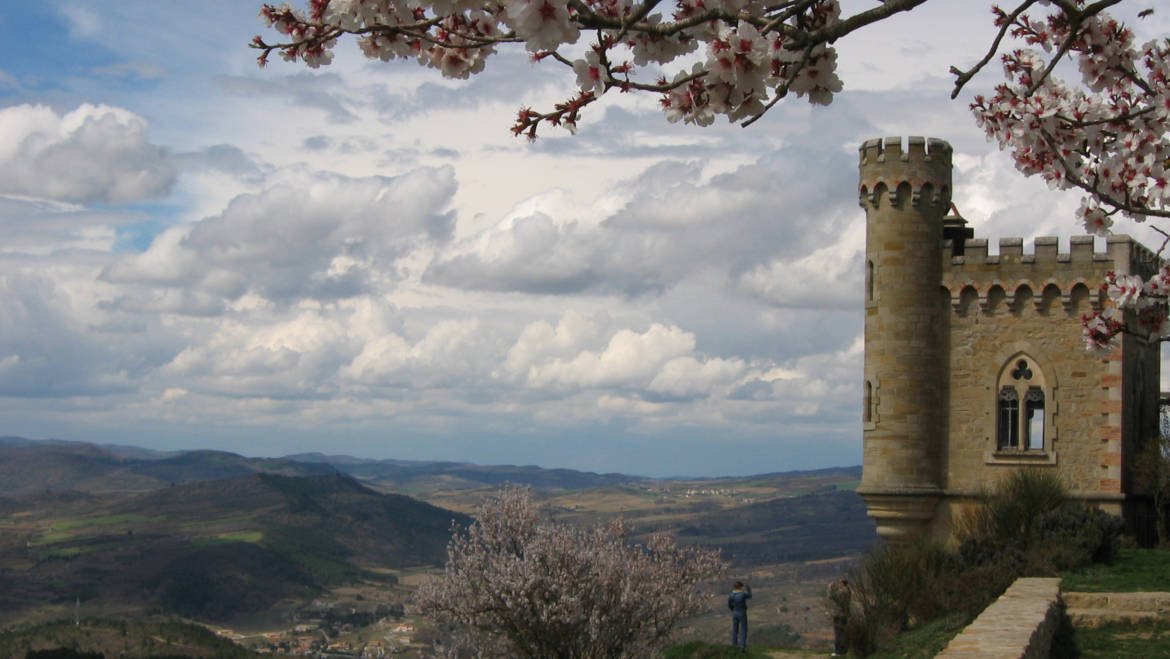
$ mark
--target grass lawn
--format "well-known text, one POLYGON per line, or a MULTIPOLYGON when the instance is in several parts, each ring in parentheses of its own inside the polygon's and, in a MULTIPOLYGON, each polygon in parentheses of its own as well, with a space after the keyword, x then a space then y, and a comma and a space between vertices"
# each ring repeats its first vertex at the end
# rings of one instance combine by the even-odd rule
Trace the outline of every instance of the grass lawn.
POLYGON ((1170 627, 1163 621, 1150 621, 1141 623, 1113 623, 1092 629, 1074 629, 1072 639, 1081 659, 1127 659, 1139 657, 1170 657, 1170 627))
POLYGON ((713 644, 701 641, 694 641, 668 648, 661 656, 662 659, 769 659, 776 656, 791 657, 825 657, 828 651, 820 650, 792 649, 774 649, 761 646, 751 646, 744 652, 729 645, 713 644))
POLYGON ((1170 592, 1170 550, 1130 548, 1121 550, 1118 560, 1112 565, 1094 564, 1083 569, 1063 575, 1062 590, 1072 592, 1170 592))
POLYGON ((694 641, 669 648, 662 655, 663 659, 765 659, 770 655, 759 646, 749 647, 746 653, 729 645, 717 645, 701 641, 694 641))
POLYGON ((931 621, 918 627, 902 632, 874 654, 870 655, 870 659, 930 659, 942 651, 950 641, 972 620, 960 613, 931 621))

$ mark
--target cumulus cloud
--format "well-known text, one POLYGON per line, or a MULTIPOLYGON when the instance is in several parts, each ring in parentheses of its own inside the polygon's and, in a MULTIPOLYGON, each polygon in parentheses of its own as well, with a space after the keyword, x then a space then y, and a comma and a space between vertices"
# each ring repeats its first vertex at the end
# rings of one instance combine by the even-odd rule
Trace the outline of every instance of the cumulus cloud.
POLYGON ((47 398, 105 395, 133 390, 137 385, 135 380, 158 356, 150 343, 138 341, 136 351, 125 350, 128 346, 92 329, 84 312, 85 302, 72 299, 73 292, 56 280, 63 279, 61 271, 49 276, 32 272, 36 267, 16 267, 6 263, 0 270, 0 342, 0 397, 47 398))
POLYGON ((588 291, 634 295, 661 288, 664 280, 639 256, 645 256, 636 236, 632 238, 636 243, 620 243, 616 233, 589 227, 575 221, 537 213, 509 221, 504 226, 479 236, 464 247, 447 254, 431 265, 425 275, 428 281, 459 288, 544 294, 574 294, 588 291))
POLYGON ((270 398, 315 398, 337 393, 336 374, 338 367, 352 358, 357 346, 342 323, 321 310, 303 309, 287 315, 253 314, 217 323, 207 340, 191 343, 160 370, 160 374, 191 389, 234 397, 255 396, 270 398))
POLYGON ((61 116, 48 106, 20 105, 0 109, 0 192, 61 201, 88 203, 122 203, 143 200, 166 194, 174 183, 175 171, 164 150, 150 142, 146 120, 124 109, 86 104, 61 116))
POLYGON ((480 329, 480 322, 475 318, 454 318, 441 321, 428 328, 424 335, 414 341, 393 332, 384 333, 369 339, 358 354, 339 372, 342 378, 365 386, 406 388, 417 387, 447 387, 470 384, 474 387, 483 386, 486 380, 488 367, 495 356, 483 349, 483 338, 477 335, 480 329))
MULTIPOLYGON (((425 274, 429 281, 462 288, 562 295, 586 292, 632 296, 656 294, 706 271, 717 271, 732 281, 746 272, 758 271, 746 278, 755 294, 767 292, 762 281, 769 263, 805 259, 811 271, 836 262, 839 253, 816 251, 835 242, 856 220, 855 203, 840 192, 856 166, 843 154, 813 150, 783 159, 768 156, 729 172, 709 176, 703 163, 666 161, 648 167, 642 174, 611 191, 613 198, 604 201, 614 208, 600 221, 591 221, 592 210, 562 208, 563 216, 553 216, 539 210, 523 216, 507 215, 495 225, 442 252, 425 274)), ((839 274, 843 283, 850 273, 839 274)))
POLYGON ((655 323, 643 333, 624 328, 614 334, 604 349, 599 351, 584 351, 569 360, 555 359, 545 363, 530 366, 527 381, 535 386, 565 385, 589 388, 615 386, 643 386, 658 374, 668 360, 690 353, 694 349, 695 337, 678 327, 670 327, 655 323))
POLYGON ((446 207, 457 186, 451 168, 419 169, 397 178, 375 177, 356 179, 331 174, 298 173, 257 193, 236 196, 222 213, 191 225, 172 228, 156 237, 147 251, 123 256, 102 272, 105 281, 153 287, 191 289, 230 301, 251 293, 284 303, 302 298, 333 299, 355 296, 376 289, 380 283, 401 278, 397 262, 422 248, 448 240, 455 217, 446 207))
MULTIPOLYGON (((816 309, 855 309, 862 299, 859 284, 862 279, 862 263, 864 259, 864 245, 856 245, 857 240, 846 240, 841 243, 830 245, 795 258, 777 258, 741 274, 737 282, 743 290, 777 307, 802 307, 816 309)), ((857 222, 852 235, 860 234, 864 239, 864 224, 857 222)))
POLYGON ((537 389, 549 388, 564 392, 595 389, 609 389, 630 391, 642 396, 683 398, 707 396, 737 380, 747 369, 747 364, 739 358, 724 359, 710 357, 697 352, 695 335, 676 326, 653 323, 644 332, 625 327, 609 332, 610 319, 604 316, 590 317, 575 311, 568 311, 554 325, 546 321, 537 321, 526 326, 504 360, 501 376, 537 389))

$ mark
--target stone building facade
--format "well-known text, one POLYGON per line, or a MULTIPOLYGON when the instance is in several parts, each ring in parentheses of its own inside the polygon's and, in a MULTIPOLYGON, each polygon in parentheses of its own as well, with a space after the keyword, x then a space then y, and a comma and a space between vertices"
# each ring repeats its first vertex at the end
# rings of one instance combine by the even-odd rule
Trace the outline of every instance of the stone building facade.
POLYGON ((904 147, 901 137, 866 141, 860 149, 860 203, 867 213, 863 430, 863 475, 859 491, 882 536, 892 540, 925 529, 940 537, 949 537, 954 517, 1011 470, 1030 467, 1055 470, 1074 496, 1115 514, 1125 514, 1144 499, 1135 491, 1131 463, 1143 441, 1157 431, 1160 344, 1127 335, 1112 353, 1103 357, 1084 349, 1080 318, 1104 302, 1101 286, 1107 271, 1150 276, 1159 264, 1154 254, 1126 236, 1109 236, 1104 251, 1095 252, 1092 236, 1072 237, 1065 252, 1054 237, 1039 237, 1028 254, 1020 238, 1001 239, 996 256, 951 209, 951 146, 944 141, 911 136, 904 147))

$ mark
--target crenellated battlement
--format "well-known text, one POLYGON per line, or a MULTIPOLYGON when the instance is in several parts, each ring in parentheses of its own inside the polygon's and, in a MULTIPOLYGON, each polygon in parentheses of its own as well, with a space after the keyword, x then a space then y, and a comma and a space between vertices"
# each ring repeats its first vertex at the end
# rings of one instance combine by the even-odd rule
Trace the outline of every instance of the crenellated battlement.
POLYGON ((904 149, 901 137, 892 136, 867 140, 859 147, 860 166, 887 164, 912 161, 933 162, 950 168, 953 150, 950 144, 944 140, 919 136, 909 136, 904 149))
POLYGON ((975 300, 985 312, 993 312, 1000 301, 1016 312, 1021 310, 1023 301, 1033 300, 1038 311, 1046 312, 1057 299, 1069 313, 1076 312, 1081 302, 1088 303, 1080 312, 1087 311, 1088 305, 1098 310, 1103 302, 1099 291, 1107 272, 1138 275, 1148 279, 1162 264, 1155 254, 1126 235, 1107 236, 1105 250, 1095 252, 1093 236, 1074 236, 1069 239, 1067 251, 1060 251, 1059 238, 1048 236, 1035 238, 1033 253, 1025 255, 1023 238, 1003 238, 998 241, 998 254, 989 254, 987 239, 969 239, 964 242, 962 255, 956 255, 953 241, 945 240, 942 247, 943 285, 950 294, 955 311, 966 311, 975 300))
POLYGON ((911 135, 904 146, 901 137, 866 140, 859 149, 859 205, 880 205, 883 194, 888 196, 890 205, 896 205, 906 199, 915 207, 925 205, 949 208, 951 192, 952 146, 943 140, 911 135))
POLYGON ((1095 263, 1113 264, 1112 270, 1120 273, 1137 274, 1147 278, 1156 272, 1161 263, 1157 255, 1127 235, 1108 235, 1104 251, 1095 251, 1093 235, 1070 236, 1068 251, 1059 251, 1059 237, 1045 236, 1035 238, 1033 254, 1024 254, 1024 239, 1017 237, 1003 237, 998 242, 998 254, 989 254, 987 239, 969 239, 964 241, 962 255, 956 256, 953 241, 945 240, 942 247, 944 271, 969 271, 973 273, 986 270, 975 266, 1020 264, 1033 266, 1038 269, 1075 269, 1086 273, 1085 267, 1095 263))

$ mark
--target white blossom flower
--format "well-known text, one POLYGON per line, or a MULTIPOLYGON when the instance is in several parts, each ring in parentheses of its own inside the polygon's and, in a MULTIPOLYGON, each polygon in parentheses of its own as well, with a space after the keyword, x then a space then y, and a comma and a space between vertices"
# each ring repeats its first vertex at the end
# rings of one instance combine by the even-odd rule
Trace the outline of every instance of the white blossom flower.
POLYGON ((553 50, 563 43, 571 43, 576 42, 580 34, 579 28, 570 19, 566 0, 509 0, 505 5, 504 19, 506 24, 525 40, 525 48, 531 52, 553 50))
POLYGON ((577 76, 577 85, 584 92, 591 92, 598 96, 605 92, 606 74, 596 51, 591 50, 585 53, 584 59, 578 59, 573 62, 573 68, 577 76))

